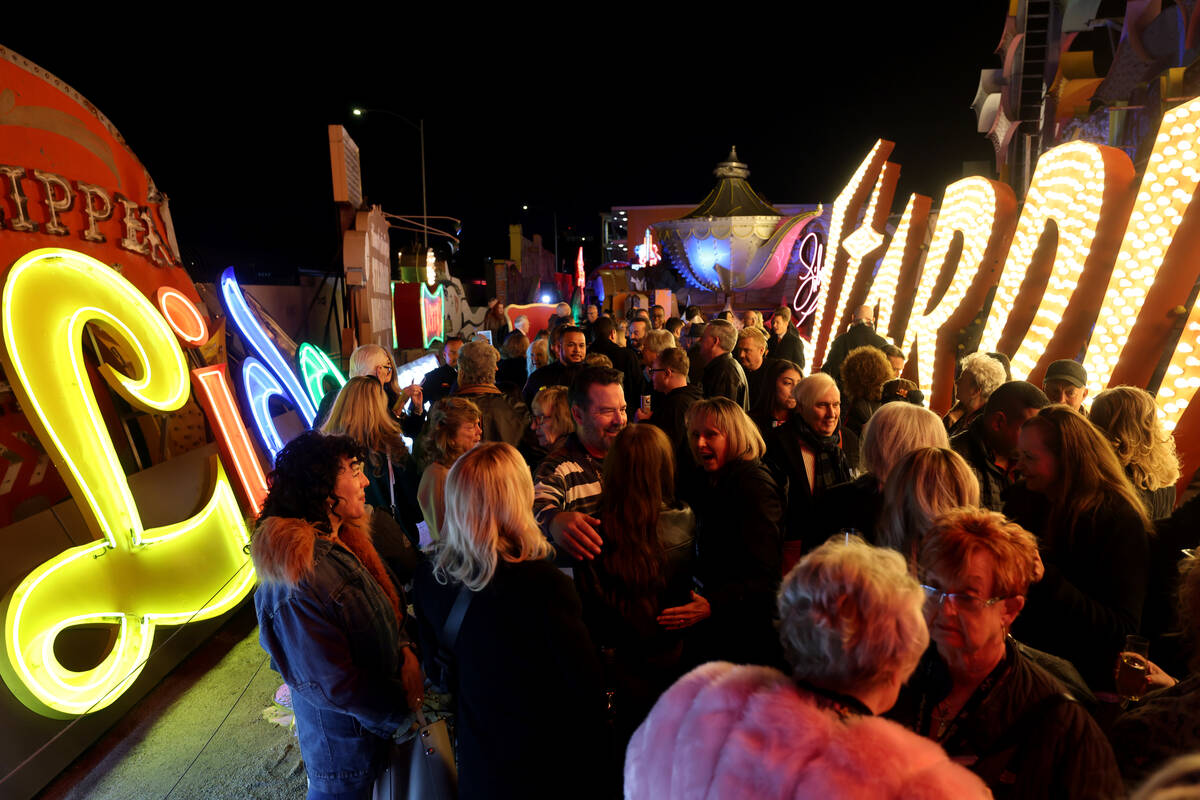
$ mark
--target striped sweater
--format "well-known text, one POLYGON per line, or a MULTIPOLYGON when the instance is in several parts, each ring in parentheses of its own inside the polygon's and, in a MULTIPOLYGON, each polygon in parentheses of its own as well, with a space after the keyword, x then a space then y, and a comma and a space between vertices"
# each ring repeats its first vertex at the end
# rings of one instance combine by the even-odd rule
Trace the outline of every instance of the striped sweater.
POLYGON ((550 539, 550 524, 554 516, 562 511, 575 511, 594 516, 599 509, 602 492, 602 465, 587 452, 575 433, 572 433, 539 464, 534 474, 534 514, 544 534, 550 539))

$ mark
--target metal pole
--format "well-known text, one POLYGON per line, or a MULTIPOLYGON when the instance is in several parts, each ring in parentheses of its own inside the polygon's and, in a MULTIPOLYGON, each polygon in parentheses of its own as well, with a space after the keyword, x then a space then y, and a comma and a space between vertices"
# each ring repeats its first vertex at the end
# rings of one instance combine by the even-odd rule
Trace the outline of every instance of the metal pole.
POLYGON ((423 234, 424 248, 424 252, 428 254, 428 219, 426 193, 426 169, 423 118, 419 126, 421 155, 422 179, 422 201, 423 221, 426 228, 423 234))

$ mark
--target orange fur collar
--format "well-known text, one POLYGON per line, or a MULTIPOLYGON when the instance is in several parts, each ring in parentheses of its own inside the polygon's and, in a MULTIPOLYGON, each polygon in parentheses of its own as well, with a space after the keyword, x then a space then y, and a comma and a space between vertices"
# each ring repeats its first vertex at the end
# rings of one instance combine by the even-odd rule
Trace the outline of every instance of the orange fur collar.
MULTIPOLYGON (((305 520, 292 518, 269 517, 259 524, 251 543, 251 555, 260 580, 264 582, 295 586, 313 570, 315 544, 318 537, 325 538, 315 526, 305 520)), ((388 596, 398 621, 403 619, 398 594, 372 542, 369 527, 365 525, 343 522, 338 531, 338 539, 345 548, 355 555, 388 596)))

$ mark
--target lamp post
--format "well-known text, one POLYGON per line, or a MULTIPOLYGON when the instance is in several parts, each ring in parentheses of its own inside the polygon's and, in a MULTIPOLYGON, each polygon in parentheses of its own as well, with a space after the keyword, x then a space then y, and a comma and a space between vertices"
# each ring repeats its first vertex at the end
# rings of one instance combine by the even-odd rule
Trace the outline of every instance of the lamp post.
MULTIPOLYGON (((352 109, 352 114, 357 117, 363 117, 369 113, 385 114, 396 118, 418 130, 420 141, 421 167, 422 197, 422 208, 423 222, 428 223, 426 183, 426 166, 424 136, 423 119, 416 123, 397 113, 386 109, 356 107, 352 109)), ((426 230, 423 234, 423 249, 428 250, 428 233, 426 230)))

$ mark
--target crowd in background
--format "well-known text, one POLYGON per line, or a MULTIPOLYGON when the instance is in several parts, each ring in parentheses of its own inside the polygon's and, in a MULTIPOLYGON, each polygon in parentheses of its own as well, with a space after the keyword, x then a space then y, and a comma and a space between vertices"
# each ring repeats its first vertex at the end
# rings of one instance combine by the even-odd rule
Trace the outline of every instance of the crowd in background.
POLYGON ((1199 570, 1193 568, 1200 500, 1175 501, 1180 464, 1147 391, 1122 385, 1088 397, 1086 372, 1076 361, 1055 361, 1039 385, 1014 379, 1002 353, 973 353, 959 360, 951 411, 939 418, 904 373, 906 354, 875 331, 871 308, 861 307, 811 375, 790 309, 722 311, 709 321, 694 306, 675 318, 657 305, 616 318, 589 304, 578 319, 561 303, 546 329, 532 332, 525 316, 510 326, 499 303, 490 307, 483 336, 445 341, 440 365, 417 386, 399 387, 391 352, 371 345, 354 351, 349 382, 322 402, 318 430, 300 436, 280 452, 252 550, 263 584, 256 597, 263 644, 287 682, 313 798, 368 796, 394 736, 434 689, 452 694, 461 796, 732 797, 1122 797, 1175 757, 1200 749, 1199 570))

